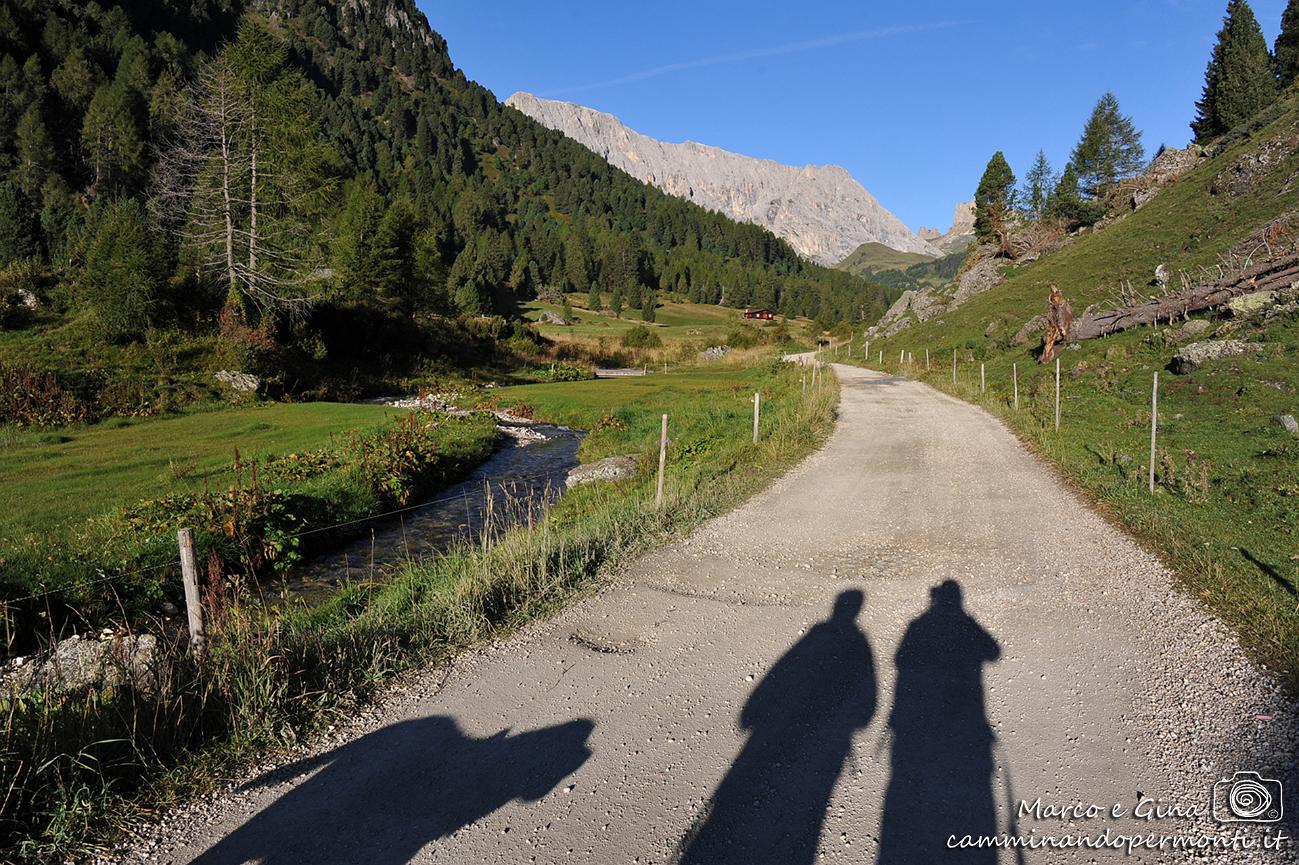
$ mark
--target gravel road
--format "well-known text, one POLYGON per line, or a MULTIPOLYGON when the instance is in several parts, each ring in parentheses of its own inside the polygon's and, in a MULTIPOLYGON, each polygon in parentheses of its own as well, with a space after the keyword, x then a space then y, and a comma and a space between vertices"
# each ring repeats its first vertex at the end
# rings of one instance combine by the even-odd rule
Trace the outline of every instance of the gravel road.
MULTIPOLYGON (((122 861, 220 863, 644 863, 786 865, 813 863, 1298 861, 1293 841, 1279 849, 1152 850, 947 848, 969 834, 1119 842, 1124 837, 1239 838, 1238 847, 1294 833, 1299 794, 1295 706, 1245 660, 1229 631, 1174 589, 1170 572, 1067 489, 993 417, 920 384, 840 365, 843 394, 839 424, 826 446, 747 504, 634 565, 601 592, 518 635, 408 682, 384 704, 295 763, 265 771, 225 793, 171 814, 119 855, 122 861), (1218 823, 1209 812, 1213 785, 1241 770, 1290 783, 1291 800, 1279 823, 1218 823)), ((1261 788, 1238 784, 1237 813, 1247 814, 1261 788)))

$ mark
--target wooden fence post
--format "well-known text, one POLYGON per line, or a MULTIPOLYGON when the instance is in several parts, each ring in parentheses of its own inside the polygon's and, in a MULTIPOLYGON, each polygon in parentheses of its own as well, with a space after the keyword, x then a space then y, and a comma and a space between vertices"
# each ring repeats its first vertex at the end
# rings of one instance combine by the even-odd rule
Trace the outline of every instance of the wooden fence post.
POLYGON ((986 386, 985 363, 980 363, 980 393, 986 393, 986 386))
POLYGON ((656 496, 656 507, 661 509, 664 496, 664 480, 666 457, 667 436, 668 426, 668 415, 663 413, 662 420, 660 446, 658 472, 656 496))
POLYGON ((199 586, 192 531, 188 528, 183 528, 178 531, 178 539, 191 651, 201 663, 206 657, 206 638, 204 617, 199 586))
POLYGON ((1014 393, 1014 408, 1017 412, 1019 408, 1019 399, 1017 375, 1017 363, 1013 363, 1012 368, 1012 373, 1014 393))
POLYGON ((869 349, 870 341, 866 340, 864 344, 863 353, 863 357, 868 363, 869 353, 869 349))
POLYGON ((952 382, 955 387, 957 381, 957 351, 954 347, 952 354, 952 382))
POLYGON ((753 432, 753 443, 757 445, 759 438, 760 400, 760 392, 755 392, 754 397, 753 432))
POLYGON ((900 372, 902 366, 904 362, 905 352, 904 350, 900 350, 898 366, 900 372))
POLYGON ((927 347, 925 350, 925 357, 926 371, 928 372, 930 369, 930 355, 929 350, 927 347))
POLYGON ((1158 402, 1158 371, 1155 371, 1153 376, 1151 407, 1152 418, 1151 420, 1150 441, 1149 475, 1148 486, 1149 492, 1153 494, 1155 490, 1155 472, 1158 402))
POLYGON ((806 373, 801 376, 802 392, 805 396, 807 388, 806 373))
POLYGON ((1055 367, 1055 431, 1058 432, 1060 425, 1060 360, 1057 356, 1055 367))
POLYGON ((883 354, 882 350, 879 350, 878 355, 878 363, 881 369, 883 368, 883 360, 882 356, 883 354))

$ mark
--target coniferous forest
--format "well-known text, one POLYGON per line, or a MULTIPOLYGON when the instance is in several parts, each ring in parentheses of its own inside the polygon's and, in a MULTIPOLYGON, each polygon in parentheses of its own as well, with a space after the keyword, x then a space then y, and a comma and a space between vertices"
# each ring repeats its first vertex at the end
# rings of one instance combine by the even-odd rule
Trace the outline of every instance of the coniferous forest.
MULTIPOLYGON (((352 3, 144 0, 114 5, 57 0, 18 0, 0 6, 0 324, 30 333, 15 351, 44 365, 26 374, 57 372, 84 389, 104 365, 133 366, 148 380, 202 358, 207 365, 255 372, 291 392, 343 395, 339 383, 408 372, 422 357, 441 356, 467 363, 504 339, 526 336, 513 319, 520 303, 548 290, 617 292, 635 310, 670 292, 695 302, 766 306, 829 323, 877 317, 887 299, 882 288, 805 262, 776 236, 658 192, 619 171, 585 148, 508 108, 453 67, 446 45, 409 0, 352 3)), ((162 399, 161 395, 133 393, 123 399, 162 399)))

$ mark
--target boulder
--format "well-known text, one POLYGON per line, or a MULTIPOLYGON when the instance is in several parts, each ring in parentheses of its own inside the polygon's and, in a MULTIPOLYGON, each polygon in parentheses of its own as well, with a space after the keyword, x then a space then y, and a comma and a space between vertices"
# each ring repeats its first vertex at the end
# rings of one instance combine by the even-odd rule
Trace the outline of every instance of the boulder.
POLYGON ((593 463, 580 465, 570 470, 566 478, 566 487, 570 489, 582 484, 598 481, 615 481, 630 478, 635 474, 637 467, 637 457, 630 455, 608 457, 593 463))
POLYGON ((1159 185, 1167 184, 1194 168, 1204 153, 1198 145, 1192 144, 1185 149, 1166 147, 1155 157, 1145 172, 1146 178, 1159 185))
POLYGON ((1045 315, 1037 315, 1024 324, 1016 333, 1012 339, 1012 345, 1019 346, 1025 345, 1032 341, 1036 335, 1043 333, 1046 329, 1047 319, 1045 315))
POLYGON ((1299 435, 1299 423, 1293 415, 1289 414, 1278 415, 1271 418, 1272 423, 1282 428, 1292 435, 1299 435))
POLYGON ((260 380, 251 374, 235 371, 222 370, 215 373, 215 378, 235 391, 241 393, 247 393, 256 392, 260 386, 260 380))
POLYGON ((981 260, 960 277, 957 290, 951 301, 950 308, 958 307, 973 297, 1002 283, 1002 266, 1005 260, 989 257, 981 260))
POLYGON ((1275 302, 1276 292, 1272 291, 1260 291, 1232 298, 1227 304, 1234 318, 1247 318, 1264 310, 1275 302))
POLYGON ((1263 348, 1261 344, 1232 339, 1206 340, 1193 343, 1182 348, 1172 360, 1171 369, 1176 374, 1187 374, 1196 371, 1205 362, 1230 357, 1261 353, 1263 348))
POLYGON ((720 361, 730 352, 730 347, 723 345, 710 347, 699 353, 699 359, 706 361, 720 361))
POLYGON ((1200 319, 1194 319, 1184 323, 1178 328, 1171 333, 1174 340, 1180 343, 1195 339, 1203 335, 1212 327, 1208 321, 1200 319))
POLYGON ((0 695, 11 696, 39 691, 63 692, 88 687, 114 688, 129 682, 149 693, 157 687, 157 637, 150 635, 114 637, 110 635, 102 639, 85 638, 75 635, 60 642, 45 657, 26 660, 5 672, 0 681, 0 695))
POLYGON ((1133 190, 1130 199, 1130 206, 1133 211, 1138 210, 1150 202, 1153 198, 1157 196, 1160 190, 1158 187, 1151 187, 1133 190))
POLYGON ((562 325, 567 325, 569 322, 560 314, 549 311, 543 311, 539 318, 539 323, 562 325))

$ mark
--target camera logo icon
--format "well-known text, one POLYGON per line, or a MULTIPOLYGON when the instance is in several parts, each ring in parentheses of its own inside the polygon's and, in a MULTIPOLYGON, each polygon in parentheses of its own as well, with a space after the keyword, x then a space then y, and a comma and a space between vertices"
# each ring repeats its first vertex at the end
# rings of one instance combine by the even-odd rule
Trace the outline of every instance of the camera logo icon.
POLYGON ((1264 778, 1254 771, 1238 771, 1230 778, 1225 778, 1215 783, 1212 792, 1212 812, 1215 819, 1222 823, 1246 822, 1269 823, 1280 821, 1283 815, 1283 785, 1279 780, 1264 778))

